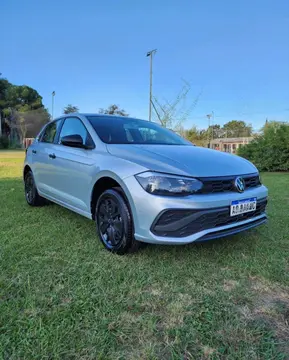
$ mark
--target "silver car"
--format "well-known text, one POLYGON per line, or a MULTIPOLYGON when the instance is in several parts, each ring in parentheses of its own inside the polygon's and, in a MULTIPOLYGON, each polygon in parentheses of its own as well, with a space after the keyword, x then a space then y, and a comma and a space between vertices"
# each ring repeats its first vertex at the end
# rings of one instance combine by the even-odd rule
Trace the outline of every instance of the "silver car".
POLYGON ((33 143, 27 150, 24 168, 25 197, 29 205, 36 206, 43 205, 49 200, 95 221, 99 238, 107 249, 118 254, 137 250, 143 242, 158 244, 184 244, 227 236, 258 226, 266 222, 267 189, 261 182, 258 171, 253 164, 240 157, 217 151, 195 146, 170 130, 164 128, 155 123, 131 118, 92 114, 69 114, 52 121, 45 126, 33 143))

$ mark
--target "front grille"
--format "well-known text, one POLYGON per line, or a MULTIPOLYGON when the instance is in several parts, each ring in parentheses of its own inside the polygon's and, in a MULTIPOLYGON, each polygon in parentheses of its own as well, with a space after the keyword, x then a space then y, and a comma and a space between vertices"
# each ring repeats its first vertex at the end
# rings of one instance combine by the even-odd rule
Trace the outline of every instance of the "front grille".
POLYGON ((230 207, 226 207, 210 209, 199 209, 185 210, 181 209, 167 210, 158 216, 156 220, 153 224, 151 230, 156 236, 173 237, 185 237, 199 232, 204 230, 227 225, 250 219, 265 213, 267 199, 262 199, 257 202, 257 206, 255 211, 246 213, 231 217, 230 214, 230 207))
MULTIPOLYGON (((227 177, 221 177, 203 178, 199 178, 203 183, 204 185, 202 189, 199 193, 206 194, 211 193, 228 192, 237 191, 234 185, 234 182, 237 176, 229 176, 227 177)), ((260 181, 259 176, 258 174, 248 174, 250 175, 245 175, 241 176, 245 181, 246 189, 253 188, 261 185, 260 181)))

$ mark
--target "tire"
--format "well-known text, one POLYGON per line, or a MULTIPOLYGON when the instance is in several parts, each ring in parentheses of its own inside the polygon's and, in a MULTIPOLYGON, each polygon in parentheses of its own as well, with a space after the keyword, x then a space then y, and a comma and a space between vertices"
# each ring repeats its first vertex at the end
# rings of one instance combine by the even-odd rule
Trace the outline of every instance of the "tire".
POLYGON ((125 198, 121 188, 113 188, 105 191, 101 194, 97 202, 96 209, 96 215, 95 217, 97 232, 99 238, 107 250, 120 255, 135 252, 141 247, 142 243, 135 240, 133 235, 134 231, 133 221, 127 200, 125 198))
POLYGON ((31 206, 42 206, 46 204, 46 199, 42 198, 38 193, 35 183, 32 171, 30 170, 25 174, 24 181, 25 196, 27 203, 31 206))

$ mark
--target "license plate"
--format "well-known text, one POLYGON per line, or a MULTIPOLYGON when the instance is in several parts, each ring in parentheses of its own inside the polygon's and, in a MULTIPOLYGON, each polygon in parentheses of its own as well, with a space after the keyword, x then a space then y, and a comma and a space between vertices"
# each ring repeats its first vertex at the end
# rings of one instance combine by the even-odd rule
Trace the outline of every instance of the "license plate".
POLYGON ((254 211, 256 210, 257 200, 257 198, 252 198, 248 199, 238 200, 232 202, 231 204, 230 211, 230 216, 234 216, 249 212, 254 211))

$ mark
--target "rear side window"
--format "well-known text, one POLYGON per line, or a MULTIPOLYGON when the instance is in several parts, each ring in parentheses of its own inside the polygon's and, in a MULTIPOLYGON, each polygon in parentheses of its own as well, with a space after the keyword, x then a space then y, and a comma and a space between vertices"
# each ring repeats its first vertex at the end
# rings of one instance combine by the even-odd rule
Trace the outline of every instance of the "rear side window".
POLYGON ((61 123, 61 120, 57 120, 59 121, 55 121, 48 125, 46 127, 41 137, 41 142, 49 143, 53 143, 58 130, 61 123))

